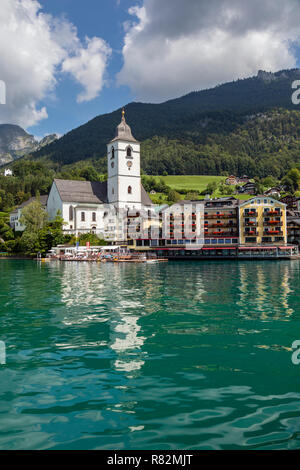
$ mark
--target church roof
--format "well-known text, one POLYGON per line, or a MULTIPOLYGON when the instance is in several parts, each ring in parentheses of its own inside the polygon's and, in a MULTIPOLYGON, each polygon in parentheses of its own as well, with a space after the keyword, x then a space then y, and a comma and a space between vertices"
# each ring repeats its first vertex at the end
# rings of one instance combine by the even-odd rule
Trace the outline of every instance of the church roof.
POLYGON ((131 142, 138 142, 132 135, 131 129, 130 126, 126 123, 125 116, 125 112, 123 108, 122 113, 122 119, 120 123, 116 128, 116 132, 115 137, 110 141, 113 142, 119 140, 123 140, 131 142))
MULTIPOLYGON (((98 204, 107 203, 107 182, 92 182, 86 181, 68 180, 54 179, 57 189, 63 202, 84 203, 91 203, 98 204)), ((141 203, 146 206, 153 204, 151 200, 143 186, 141 184, 141 203)))
POLYGON ((63 202, 86 203, 94 203, 99 204, 107 202, 107 182, 93 182, 85 181, 67 180, 55 179, 54 181, 63 202))

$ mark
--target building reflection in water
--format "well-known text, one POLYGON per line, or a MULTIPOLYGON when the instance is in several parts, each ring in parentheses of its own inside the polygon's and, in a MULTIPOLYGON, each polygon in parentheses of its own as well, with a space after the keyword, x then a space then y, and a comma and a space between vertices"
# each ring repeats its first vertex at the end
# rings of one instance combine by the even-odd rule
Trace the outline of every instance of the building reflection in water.
POLYGON ((291 267, 289 263, 278 262, 274 264, 270 262, 266 264, 262 263, 256 263, 255 270, 250 271, 248 262, 239 265, 239 283, 238 287, 239 291, 239 299, 237 304, 240 308, 240 312, 245 318, 250 319, 259 318, 263 320, 279 319, 284 320, 288 319, 295 311, 289 305, 290 294, 294 291, 290 288, 290 269, 291 267))
POLYGON ((55 266, 61 272, 61 296, 62 304, 60 308, 56 309, 56 319, 58 310, 59 320, 63 325, 76 328, 76 335, 80 335, 80 339, 71 344, 63 343, 61 347, 87 347, 100 345, 110 349, 113 358, 112 363, 115 370, 127 372, 138 371, 143 365, 147 354, 143 347, 146 340, 139 322, 142 315, 151 313, 154 309, 152 297, 159 294, 153 292, 153 283, 149 272, 136 272, 137 280, 132 269, 130 273, 126 271, 126 267, 113 264, 102 266, 97 264, 81 263, 67 263, 62 266, 55 266), (105 323, 105 341, 95 338, 96 330, 91 335, 91 329, 98 323, 105 323), (93 335, 93 342, 89 341, 93 335))
POLYGON ((291 305, 293 294, 291 287, 291 262, 263 262, 216 263, 177 263, 165 265, 127 265, 109 264, 103 265, 84 263, 68 263, 50 268, 58 270, 57 277, 60 281, 61 289, 61 306, 55 308, 56 321, 75 330, 71 332, 70 347, 88 347, 97 346, 96 352, 110 358, 113 369, 129 374, 136 373, 144 366, 147 355, 145 344, 148 337, 155 336, 159 329, 170 332, 179 329, 201 334, 205 331, 223 333, 228 315, 239 317, 249 320, 259 319, 263 321, 272 320, 288 320, 295 312, 291 305), (167 315, 163 316, 165 324, 161 324, 158 318, 149 322, 144 316, 158 314, 161 310, 167 315))

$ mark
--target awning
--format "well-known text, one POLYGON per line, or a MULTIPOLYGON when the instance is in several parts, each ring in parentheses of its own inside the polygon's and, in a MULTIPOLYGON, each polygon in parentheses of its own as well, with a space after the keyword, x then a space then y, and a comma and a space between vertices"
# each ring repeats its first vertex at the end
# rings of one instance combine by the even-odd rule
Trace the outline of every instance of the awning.
POLYGON ((278 248, 284 250, 289 249, 289 250, 294 248, 294 246, 287 246, 283 247, 280 247, 278 248))
POLYGON ((251 250, 268 250, 272 249, 273 250, 277 249, 277 247, 254 247, 250 246, 252 247, 239 247, 239 250, 248 250, 246 251, 251 250))
POLYGON ((221 250, 219 249, 224 250, 231 250, 229 249, 234 250, 238 248, 236 247, 223 247, 218 246, 214 247, 203 247, 202 250, 221 250))

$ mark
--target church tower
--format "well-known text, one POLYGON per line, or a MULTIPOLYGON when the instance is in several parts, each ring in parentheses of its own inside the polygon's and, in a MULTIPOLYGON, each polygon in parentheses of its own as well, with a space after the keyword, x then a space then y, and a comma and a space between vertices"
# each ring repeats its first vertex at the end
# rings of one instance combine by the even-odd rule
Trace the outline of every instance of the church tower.
POLYGON ((108 202, 115 205, 118 209, 122 208, 129 209, 141 209, 141 186, 140 163, 140 144, 132 135, 131 130, 125 119, 125 112, 123 108, 121 123, 117 126, 115 137, 111 140, 107 146, 108 181, 107 184, 107 196, 108 202))

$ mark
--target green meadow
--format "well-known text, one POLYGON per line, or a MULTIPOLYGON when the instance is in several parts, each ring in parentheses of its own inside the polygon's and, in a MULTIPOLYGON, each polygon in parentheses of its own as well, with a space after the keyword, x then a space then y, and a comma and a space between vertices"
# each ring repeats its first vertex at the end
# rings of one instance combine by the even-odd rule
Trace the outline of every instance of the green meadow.
POLYGON ((222 176, 200 175, 170 175, 166 176, 155 176, 156 179, 162 178, 168 186, 175 190, 181 190, 179 189, 188 190, 196 190, 201 192, 206 188, 209 183, 214 182, 220 183, 221 181, 225 181, 226 177, 222 176))

